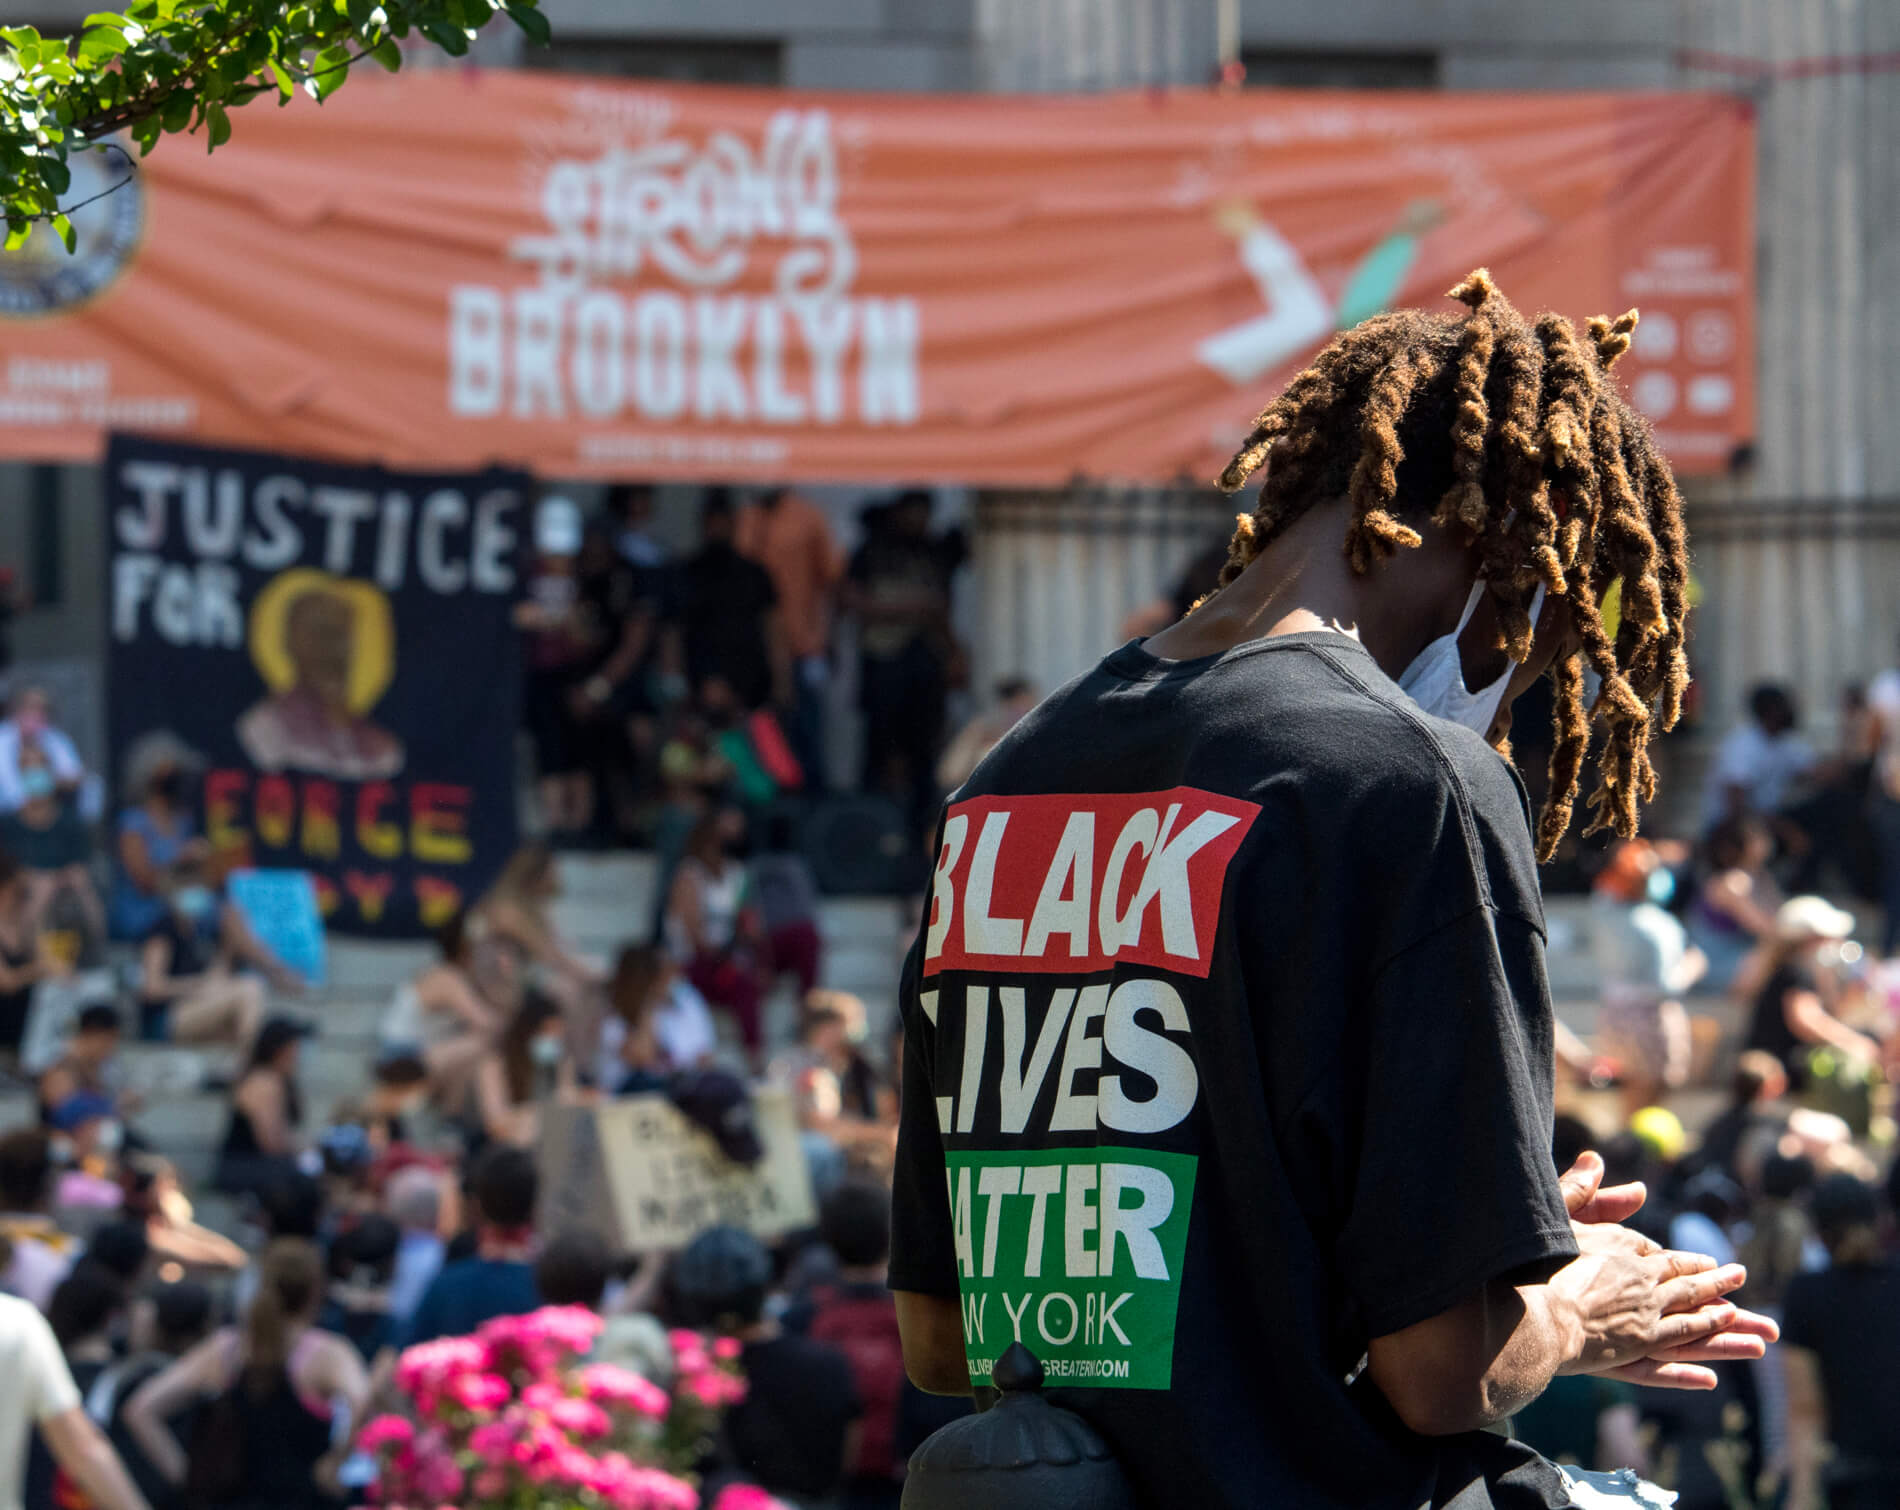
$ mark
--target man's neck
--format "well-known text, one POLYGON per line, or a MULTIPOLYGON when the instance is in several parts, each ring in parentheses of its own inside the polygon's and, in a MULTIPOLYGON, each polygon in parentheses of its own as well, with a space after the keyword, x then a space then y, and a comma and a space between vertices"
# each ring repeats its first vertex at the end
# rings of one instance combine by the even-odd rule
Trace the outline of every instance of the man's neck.
POLYGON ((1428 525, 1425 542, 1360 575, 1348 563, 1342 546, 1352 517, 1344 500, 1313 504, 1257 555, 1239 577, 1192 616, 1148 639, 1147 648, 1156 656, 1184 660, 1219 654, 1253 640, 1326 629, 1350 634, 1360 642, 1387 675, 1397 679, 1431 640, 1453 629, 1472 578, 1465 555, 1428 525))

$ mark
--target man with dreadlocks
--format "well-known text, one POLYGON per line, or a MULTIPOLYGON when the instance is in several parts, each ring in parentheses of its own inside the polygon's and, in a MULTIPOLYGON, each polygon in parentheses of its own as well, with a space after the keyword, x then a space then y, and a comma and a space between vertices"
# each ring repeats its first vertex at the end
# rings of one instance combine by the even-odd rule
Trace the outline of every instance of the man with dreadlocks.
POLYGON ((1592 797, 1596 824, 1629 835, 1654 784, 1646 743, 1675 717, 1684 682, 1685 538, 1672 475, 1607 375, 1637 321, 1520 317, 1481 270, 1453 291, 1464 313, 1384 313, 1336 337, 1260 416, 1220 483, 1231 491, 1265 468, 1258 507, 1240 520, 1219 588, 1171 628, 1118 650, 1016 725, 945 808, 925 924, 904 976, 905 1073, 891 1268, 910 1375, 927 1390, 965 1393, 1016 1340, 1040 1358, 1057 1396, 1102 1431, 1151 1507, 1568 1505, 1560 1472, 1518 1445, 1483 1431, 1567 1371, 1694 1389, 1715 1384, 1707 1363, 1759 1355, 1774 1326, 1726 1301, 1744 1276, 1700 1256, 1664 1252, 1619 1224, 1641 1204, 1641 1187, 1602 1191, 1594 1154, 1559 1178, 1551 1163, 1553 1029, 1535 864, 1565 832, 1590 736, 1583 672, 1594 671, 1605 741, 1592 797), (1559 712, 1548 803, 1534 827, 1506 751, 1512 699, 1548 672, 1559 712), (1597 605, 1620 580, 1621 624, 1608 634, 1597 605))

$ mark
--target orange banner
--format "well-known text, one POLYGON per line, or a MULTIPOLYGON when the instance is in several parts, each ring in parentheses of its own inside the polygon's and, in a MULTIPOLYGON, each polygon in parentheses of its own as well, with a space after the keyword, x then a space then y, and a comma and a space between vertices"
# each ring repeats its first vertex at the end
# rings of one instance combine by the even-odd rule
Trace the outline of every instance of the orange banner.
MULTIPOLYGON (((245 109, 235 143, 212 158, 169 138, 128 187, 79 211, 76 259, 45 233, 0 262, 0 457, 95 460, 107 429, 431 469, 522 463, 551 475, 1055 484, 1076 476, 1155 482, 1212 475, 1263 400, 1335 329, 1395 304, 1433 304, 1472 265, 1487 263, 1518 306, 1584 316, 1640 304, 1645 316, 1623 377, 1681 471, 1718 470, 1753 432, 1753 122, 1745 102, 1704 95, 1161 92, 1097 97, 874 96, 601 84, 542 73, 448 73, 356 78, 328 103, 245 109)), ((115 165, 89 158, 74 197, 110 183, 115 165)))

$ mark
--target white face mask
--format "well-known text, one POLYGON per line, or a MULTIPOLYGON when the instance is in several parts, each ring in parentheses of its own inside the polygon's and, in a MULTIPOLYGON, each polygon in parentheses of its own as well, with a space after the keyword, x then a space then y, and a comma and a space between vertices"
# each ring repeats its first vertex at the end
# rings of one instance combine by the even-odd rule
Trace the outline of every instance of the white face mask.
POLYGON ((544 1036, 535 1038, 530 1045, 530 1055, 533 1063, 538 1067, 547 1068, 557 1067, 563 1060, 565 1053, 563 1040, 544 1036))
MULTIPOLYGON (((1488 734, 1517 663, 1508 663, 1504 672, 1492 683, 1474 692, 1465 686, 1459 642, 1488 584, 1481 579, 1475 583, 1455 630, 1429 643, 1399 677, 1399 687, 1425 712, 1464 725, 1485 738, 1488 734)), ((1528 611, 1534 627, 1547 593, 1542 583, 1536 589, 1528 611)))

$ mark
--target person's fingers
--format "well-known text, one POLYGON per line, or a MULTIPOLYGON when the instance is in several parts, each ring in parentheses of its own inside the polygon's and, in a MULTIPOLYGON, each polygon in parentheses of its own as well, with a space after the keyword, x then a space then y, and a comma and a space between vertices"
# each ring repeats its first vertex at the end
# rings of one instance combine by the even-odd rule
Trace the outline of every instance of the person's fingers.
POLYGON ((1735 1319, 1728 1328, 1730 1332, 1753 1336, 1770 1343, 1779 1340, 1780 1330, 1778 1322, 1769 1316, 1738 1308, 1735 1319))
POLYGON ((1659 1286, 1659 1297, 1664 1313, 1691 1312, 1707 1306, 1740 1287, 1746 1281, 1746 1271, 1741 1265, 1729 1265, 1721 1268, 1671 1279, 1659 1286))
POLYGON ((1573 1220, 1589 1224, 1624 1222, 1641 1210, 1646 1200, 1646 1186, 1639 1181, 1612 1187, 1599 1187, 1594 1196, 1580 1205, 1570 1207, 1570 1213, 1573 1220))
POLYGON ((1705 1363, 1753 1360, 1764 1356, 1766 1348, 1764 1340, 1759 1335, 1737 1332, 1732 1325, 1729 1330, 1714 1335, 1697 1342, 1665 1350, 1651 1356, 1659 1361, 1705 1363))
POLYGON ((1650 1355, 1666 1352, 1700 1342, 1728 1330, 1735 1318, 1735 1307, 1725 1302, 1705 1306, 1697 1310, 1677 1312, 1662 1316, 1655 1327, 1648 1350, 1650 1355))
POLYGON ((1659 1271, 1658 1284, 1679 1278, 1699 1275, 1714 1271, 1717 1267, 1717 1260, 1708 1255, 1677 1250, 1656 1249, 1656 1255, 1659 1271))
POLYGON ((1717 1375, 1710 1369, 1689 1363, 1665 1362, 1646 1358, 1604 1372, 1602 1376, 1644 1386, 1690 1390, 1712 1390, 1718 1385, 1717 1375))
POLYGON ((1593 1151, 1584 1151, 1559 1178, 1560 1185, 1567 1209, 1573 1218, 1596 1197, 1604 1172, 1604 1165, 1600 1156, 1593 1151))

